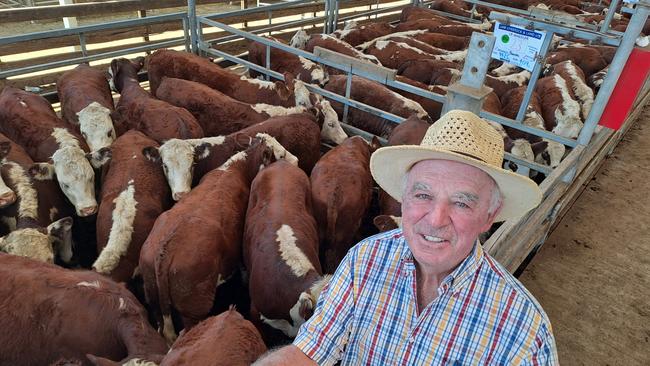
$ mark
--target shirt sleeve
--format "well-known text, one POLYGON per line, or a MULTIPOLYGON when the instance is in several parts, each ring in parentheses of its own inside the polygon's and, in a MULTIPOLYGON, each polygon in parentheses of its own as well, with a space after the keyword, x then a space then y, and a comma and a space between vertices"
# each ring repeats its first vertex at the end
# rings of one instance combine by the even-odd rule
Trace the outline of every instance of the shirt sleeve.
POLYGON ((537 346, 532 354, 532 356, 526 363, 526 365, 545 365, 554 366, 559 364, 555 340, 551 330, 543 326, 538 333, 535 340, 537 346))
POLYGON ((320 296, 313 316, 305 323, 301 327, 293 343, 297 347, 310 358, 320 365, 333 365, 342 358, 345 346, 348 340, 354 311, 354 304, 352 262, 353 251, 350 251, 334 273, 329 283, 323 290, 320 296))

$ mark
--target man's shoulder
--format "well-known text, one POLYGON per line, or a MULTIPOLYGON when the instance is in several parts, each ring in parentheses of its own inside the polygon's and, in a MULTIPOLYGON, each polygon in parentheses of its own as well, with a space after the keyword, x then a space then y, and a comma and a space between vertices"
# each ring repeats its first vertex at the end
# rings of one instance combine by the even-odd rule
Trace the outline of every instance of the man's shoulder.
POLYGON ((534 313, 530 315, 541 317, 542 324, 549 325, 550 330, 550 322, 544 310, 537 300, 524 285, 499 263, 487 253, 484 253, 483 265, 485 270, 493 274, 501 286, 504 286, 504 293, 511 294, 512 302, 527 306, 523 307, 534 313))

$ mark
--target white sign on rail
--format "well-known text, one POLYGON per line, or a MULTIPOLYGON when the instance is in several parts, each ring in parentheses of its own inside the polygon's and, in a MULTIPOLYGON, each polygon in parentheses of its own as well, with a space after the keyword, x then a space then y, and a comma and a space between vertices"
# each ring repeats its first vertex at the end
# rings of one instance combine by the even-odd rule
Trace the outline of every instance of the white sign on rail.
POLYGON ((520 67, 532 72, 536 58, 540 52, 546 33, 545 31, 531 30, 521 27, 513 25, 508 25, 496 22, 494 30, 494 36, 496 40, 491 57, 520 67))

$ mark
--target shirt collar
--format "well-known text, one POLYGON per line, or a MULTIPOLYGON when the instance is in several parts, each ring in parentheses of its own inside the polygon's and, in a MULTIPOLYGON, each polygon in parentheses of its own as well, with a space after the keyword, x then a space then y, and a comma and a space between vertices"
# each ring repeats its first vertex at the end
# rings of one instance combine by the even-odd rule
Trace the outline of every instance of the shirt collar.
MULTIPOLYGON (((479 268, 484 256, 483 248, 478 239, 477 239, 471 252, 460 264, 454 271, 442 280, 441 287, 447 288, 451 286, 458 287, 463 286, 475 273, 479 268)), ((403 232, 400 232, 396 238, 400 239, 402 246, 402 250, 401 259, 402 263, 412 262, 415 266, 414 258, 412 253, 406 242, 403 232)))

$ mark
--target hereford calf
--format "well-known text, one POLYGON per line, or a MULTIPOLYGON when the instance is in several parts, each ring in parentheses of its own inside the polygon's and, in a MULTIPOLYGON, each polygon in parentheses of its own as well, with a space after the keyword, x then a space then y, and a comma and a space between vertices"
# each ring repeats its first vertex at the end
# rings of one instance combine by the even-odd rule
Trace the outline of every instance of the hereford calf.
POLYGON ((88 216, 94 214, 97 210, 97 203, 95 197, 95 174, 92 167, 98 168, 110 159, 110 150, 106 148, 87 154, 88 149, 81 137, 66 129, 64 123, 56 115, 49 102, 40 96, 10 87, 5 87, 0 96, 0 132, 13 141, 24 148, 33 160, 40 163, 33 166, 29 173, 40 179, 52 179, 56 175, 59 186, 74 207, 78 216, 88 216))
POLYGON ((170 50, 158 50, 147 58, 151 90, 155 94, 160 83, 165 76, 200 82, 241 102, 252 104, 262 103, 266 104, 286 107, 303 106, 308 108, 313 107, 318 113, 318 117, 322 124, 322 138, 337 144, 343 141, 347 137, 336 117, 336 113, 332 108, 329 102, 320 96, 309 92, 302 81, 294 79, 292 74, 284 74, 285 82, 269 82, 237 75, 230 71, 223 69, 204 58, 188 53, 170 50))
POLYGON ((550 53, 547 57, 546 62, 552 65, 569 60, 573 61, 584 73, 586 78, 608 66, 608 63, 598 50, 593 48, 576 46, 559 46, 555 51, 550 53))
MULTIPOLYGON (((429 116, 430 120, 437 120, 440 116, 443 104, 434 100, 399 89, 390 87, 390 89, 406 98, 414 101, 422 106, 429 116)), ((394 80, 407 84, 438 94, 445 95, 447 91, 438 86, 432 86, 421 83, 399 75, 397 75, 394 80)))
POLYGON ((426 30, 433 33, 441 33, 464 37, 471 37, 473 32, 483 32, 489 30, 492 25, 488 20, 481 24, 468 24, 464 23, 454 24, 443 24, 437 19, 417 19, 415 20, 411 20, 398 24, 395 28, 395 32, 400 32, 416 30, 426 30))
POLYGON ((412 80, 417 81, 426 85, 432 85, 432 80, 437 78, 438 70, 449 69, 453 69, 460 70, 460 65, 454 62, 429 59, 415 59, 402 63, 397 70, 397 74, 408 78, 412 80))
POLYGON ((111 81, 121 96, 113 116, 114 122, 119 136, 130 129, 135 129, 142 132, 159 143, 171 138, 199 138, 205 136, 201 126, 191 114, 186 110, 154 98, 140 86, 137 77, 137 73, 143 65, 143 59, 139 58, 133 61, 122 58, 112 60, 109 71, 112 76, 111 81))
POLYGON ((206 319, 178 338, 170 351, 161 362, 159 366, 249 366, 263 354, 268 351, 258 331, 251 322, 245 319, 232 306, 231 309, 218 315, 206 319))
MULTIPOLYGON (((324 85, 328 80, 328 75, 324 68, 320 65, 300 56, 287 52, 275 47, 270 47, 270 64, 269 68, 280 73, 290 73, 300 80, 312 84, 324 85)), ((266 45, 257 42, 251 41, 248 48, 248 60, 260 66, 266 67, 266 45)), ((249 72, 252 78, 262 75, 251 68, 249 72)), ((279 39, 267 36, 266 38, 279 43, 283 43, 279 39)))
POLYGON ((398 69, 403 64, 412 60, 433 59, 431 60, 437 59, 436 56, 441 55, 441 53, 435 54, 428 53, 420 49, 403 42, 399 42, 392 40, 384 40, 375 42, 364 50, 366 53, 375 57, 381 62, 383 66, 394 69, 398 69))
POLYGON ((571 92, 565 80, 559 75, 556 74, 539 79, 535 87, 535 90, 541 98, 542 113, 545 123, 546 129, 564 137, 573 138, 577 137, 583 125, 580 115, 581 111, 580 104, 571 96, 571 92))
MULTIPOLYGON (((427 112, 419 104, 400 95, 390 90, 384 86, 376 82, 367 80, 357 76, 353 76, 350 97, 355 100, 364 103, 405 118, 415 115, 420 118, 427 120, 429 119, 427 112)), ((359 128, 381 137, 388 137, 395 124, 392 122, 350 107, 348 118, 349 123, 359 128)), ((345 95, 346 76, 342 75, 333 75, 325 89, 341 95, 345 95)), ((343 108, 342 104, 334 102, 333 105, 339 115, 343 116, 343 108)))
POLYGON ((166 177, 173 194, 174 199, 178 200, 190 190, 208 172, 220 166, 235 153, 245 149, 250 145, 251 139, 262 133, 267 134, 275 138, 283 146, 274 150, 276 160, 285 159, 293 163, 297 163, 305 172, 310 172, 320 155, 320 141, 318 127, 310 114, 298 114, 284 117, 274 117, 230 135, 190 140, 181 140, 175 139, 169 140, 159 148, 147 147, 145 153, 151 160, 156 161, 163 165, 166 177))
POLYGON ((357 241, 357 233, 371 203, 373 181, 369 168, 370 155, 380 146, 377 138, 373 139, 372 146, 359 136, 355 136, 348 139, 325 154, 318 162, 314 168, 310 177, 314 216, 318 224, 320 250, 324 273, 333 273, 347 252, 357 241))
POLYGON ((376 41, 389 40, 393 40, 396 38, 403 38, 412 39, 426 44, 435 48, 450 51, 457 51, 467 49, 469 42, 469 37, 456 36, 440 33, 432 33, 426 30, 412 30, 410 31, 398 32, 379 37, 364 43, 357 46, 357 49, 364 50, 376 41))
POLYGON ((354 20, 345 26, 343 30, 338 30, 332 33, 333 36, 342 40, 354 47, 371 40, 386 35, 395 31, 395 27, 387 23, 377 22, 359 26, 354 20))
POLYGON ((114 104, 109 85, 105 73, 95 69, 86 64, 81 64, 60 76, 56 83, 58 96, 60 101, 62 118, 79 133, 83 136, 91 151, 110 146, 116 137, 116 135, 110 115, 114 108, 114 104))
POLYGON ((134 270, 138 265, 140 250, 150 231, 157 217, 171 206, 171 198, 169 188, 165 181, 165 177, 159 165, 153 164, 143 155, 143 149, 148 146, 157 146, 156 142, 138 131, 131 130, 117 139, 113 145, 113 156, 103 180, 100 204, 97 219, 97 251, 99 255, 93 265, 94 270, 110 277, 118 282, 127 282, 132 278, 134 270))
POLYGON ((272 82, 249 78, 238 75, 213 63, 207 59, 191 53, 164 49, 156 51, 147 58, 147 69, 150 83, 151 93, 155 95, 163 77, 170 77, 200 82, 237 100, 250 104, 263 103, 287 107, 299 105, 309 106, 309 92, 302 83, 295 83, 293 77, 285 75, 285 82, 278 81, 272 82))
MULTIPOLYGON (((314 53, 314 47, 319 47, 337 52, 357 59, 366 61, 374 64, 381 65, 380 61, 374 56, 365 54, 344 41, 337 38, 331 35, 325 34, 317 34, 311 36, 308 40, 304 48, 306 51, 314 53)), ((327 69, 328 75, 345 73, 344 71, 329 67, 327 69)))
POLYGON ((86 354, 94 354, 124 363, 135 357, 150 359, 150 355, 156 355, 158 359, 168 351, 165 342, 148 323, 144 309, 127 289, 96 273, 89 271, 72 271, 53 265, 11 255, 0 255, 0 272, 6 285, 0 289, 0 324, 13 332, 3 332, 0 336, 0 352, 4 364, 34 366, 47 365, 60 359, 74 360, 86 364, 86 354), (32 327, 38 327, 38 332, 32 327))
POLYGON ((241 257, 242 237, 251 181, 258 171, 272 162, 277 141, 267 135, 246 150, 236 154, 220 167, 205 175, 197 186, 169 210, 159 216, 141 250, 139 268, 143 278, 146 299, 157 314, 160 328, 166 339, 171 343, 176 335, 172 319, 172 308, 180 317, 180 328, 189 329, 207 316, 213 305, 217 288, 238 270, 241 257))
MULTIPOLYGON (((514 128, 504 127, 508 136, 515 141, 519 139, 524 139, 531 143, 535 156, 535 161, 549 166, 553 168, 558 166, 565 153, 566 148, 563 144, 523 132, 514 128), (540 145, 535 145, 541 141, 546 142, 546 148, 540 150, 540 145)), ((533 91, 523 122, 524 125, 543 130, 547 129, 542 115, 541 97, 534 91, 533 91)), ((523 86, 513 89, 502 96, 503 108, 503 116, 512 119, 516 119, 520 106, 523 101, 527 86, 523 86)))
POLYGON ((244 263, 249 275, 249 289, 251 300, 251 317, 281 331, 289 337, 295 337, 299 328, 312 314, 322 287, 328 282, 328 277, 323 277, 318 257, 318 232, 315 219, 312 214, 312 199, 309 179, 303 171, 285 161, 280 160, 259 173, 252 184, 244 234, 244 263))
POLYGON ((546 76, 556 74, 560 75, 566 82, 576 100, 580 103, 581 109, 581 116, 584 122, 590 111, 594 101, 594 91, 586 84, 585 76, 581 69, 571 60, 567 60, 556 64, 544 75, 546 76))
POLYGON ((283 116, 307 111, 306 107, 283 107, 264 104, 249 104, 238 101, 201 83, 175 78, 164 78, 156 93, 157 97, 173 105, 187 109, 197 120, 207 136, 216 136, 230 134, 265 120, 273 116, 283 116))

